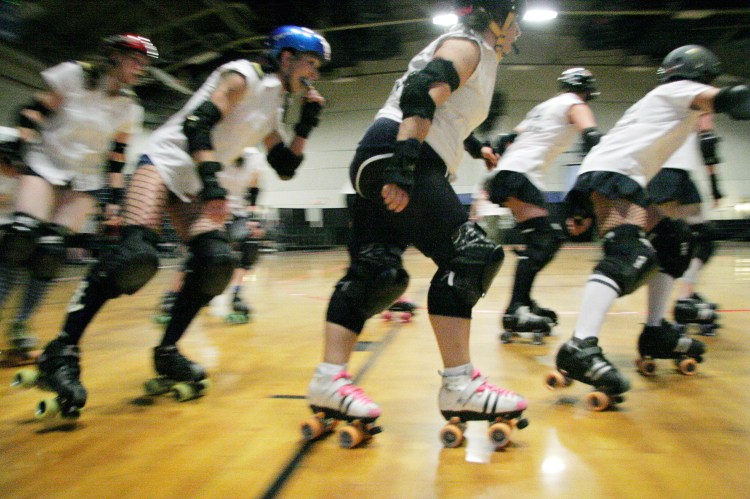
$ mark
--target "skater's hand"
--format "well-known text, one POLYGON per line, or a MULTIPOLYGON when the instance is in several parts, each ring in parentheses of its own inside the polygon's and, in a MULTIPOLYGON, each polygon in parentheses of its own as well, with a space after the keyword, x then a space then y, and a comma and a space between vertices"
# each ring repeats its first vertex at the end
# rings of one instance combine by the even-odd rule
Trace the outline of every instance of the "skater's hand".
POLYGON ((399 213, 406 208, 410 200, 409 195, 405 190, 401 188, 396 184, 385 184, 381 191, 381 196, 382 196, 387 209, 396 213, 399 213))
POLYGON ((593 218, 585 218, 579 216, 566 219, 566 226, 569 234, 573 236, 577 236, 582 234, 591 228, 593 222, 593 218))
POLYGON ((214 200, 204 201, 203 214, 210 220, 218 224, 223 224, 226 220, 228 216, 228 205, 226 199, 212 199, 214 200))
POLYGON ((489 146, 483 146, 481 149, 481 154, 486 166, 487 170, 490 171, 496 167, 499 160, 499 155, 495 153, 493 148, 489 146))

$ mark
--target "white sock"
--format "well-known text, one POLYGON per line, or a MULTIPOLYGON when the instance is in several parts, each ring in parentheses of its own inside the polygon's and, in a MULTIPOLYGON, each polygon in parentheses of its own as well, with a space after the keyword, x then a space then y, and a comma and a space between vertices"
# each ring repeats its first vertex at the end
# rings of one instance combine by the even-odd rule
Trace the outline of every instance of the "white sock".
POLYGON ((598 336, 605 317, 608 311, 614 302, 619 296, 619 288, 616 283, 607 277, 599 274, 592 274, 589 279, 584 289, 584 293, 581 308, 577 323, 575 327, 574 337, 581 339, 598 336))
POLYGON ((447 368, 444 369, 441 373, 445 384, 445 379, 450 377, 469 376, 474 372, 474 368, 472 363, 468 363, 463 365, 447 368))
POLYGON ((688 283, 695 285, 697 281, 697 277, 699 272, 703 267, 704 263, 701 259, 697 258, 692 258, 688 268, 683 275, 681 279, 688 283))
POLYGON ((659 326, 662 319, 666 317, 666 312, 673 285, 675 279, 671 276, 663 272, 659 272, 652 277, 648 283, 648 313, 646 325, 651 326, 659 326))
POLYGON ((342 365, 335 364, 322 362, 317 367, 315 373, 316 376, 323 376, 332 377, 336 375, 340 372, 346 369, 346 364, 342 365))

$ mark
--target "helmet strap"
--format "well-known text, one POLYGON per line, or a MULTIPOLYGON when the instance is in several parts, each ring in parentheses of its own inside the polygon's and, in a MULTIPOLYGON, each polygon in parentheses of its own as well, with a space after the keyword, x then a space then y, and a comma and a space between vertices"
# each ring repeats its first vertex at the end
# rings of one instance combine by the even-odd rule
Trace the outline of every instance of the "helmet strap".
POLYGON ((490 23, 489 28, 496 37, 495 50, 497 57, 499 63, 504 56, 503 48, 503 43, 507 35, 506 35, 516 18, 516 12, 509 12, 503 24, 502 29, 493 19, 490 23))

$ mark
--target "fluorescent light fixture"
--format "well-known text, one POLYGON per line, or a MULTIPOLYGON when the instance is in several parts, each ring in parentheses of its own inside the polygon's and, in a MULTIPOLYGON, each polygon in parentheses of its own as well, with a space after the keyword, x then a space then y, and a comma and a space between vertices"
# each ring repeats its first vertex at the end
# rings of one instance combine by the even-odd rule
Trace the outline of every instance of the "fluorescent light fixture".
POLYGON ((458 23, 458 18, 456 14, 450 13, 441 13, 443 14, 438 14, 434 16, 432 20, 434 25, 445 26, 452 26, 458 23))
POLYGON ((523 21, 532 22, 543 22, 552 20, 557 18, 558 12, 550 8, 544 7, 537 8, 529 8, 525 13, 523 17, 523 21))

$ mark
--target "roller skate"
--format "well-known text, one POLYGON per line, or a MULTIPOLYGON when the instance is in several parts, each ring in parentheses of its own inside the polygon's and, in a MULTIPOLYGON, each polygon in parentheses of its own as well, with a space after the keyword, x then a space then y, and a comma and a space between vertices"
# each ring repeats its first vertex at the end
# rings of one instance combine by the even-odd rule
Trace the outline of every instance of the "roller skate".
POLYGON ((55 392, 58 396, 40 401, 37 406, 36 413, 37 419, 50 419, 58 415, 66 419, 77 419, 87 400, 87 393, 80 381, 79 348, 56 339, 49 343, 37 360, 37 370, 25 369, 18 371, 15 376, 12 385, 21 388, 30 388, 35 386, 40 389, 55 392))
POLYGON ((175 345, 154 347, 154 363, 156 372, 159 376, 151 379, 144 384, 147 394, 154 396, 171 393, 177 401, 182 402, 203 396, 210 387, 211 383, 206 376, 205 368, 196 363, 191 361, 181 354, 175 345))
POLYGON ((532 312, 528 305, 513 304, 502 317, 502 326, 504 330, 501 334, 500 337, 502 343, 512 343, 514 336, 525 338, 531 337, 533 344, 542 345, 544 336, 551 334, 551 324, 548 319, 532 312))
POLYGON ((350 374, 343 370, 334 376, 315 374, 308 388, 308 401, 314 416, 302 422, 301 427, 303 438, 308 442, 322 437, 334 431, 339 421, 343 421, 347 424, 339 430, 338 435, 339 445, 343 448, 352 448, 368 441, 375 435, 381 432, 382 428, 375 424, 376 420, 381 414, 381 408, 374 402, 359 388, 352 383, 350 374))
POLYGON ((539 306, 537 302, 531 299, 530 311, 534 314, 542 317, 548 320, 551 327, 557 326, 559 322, 558 321, 558 316, 554 310, 546 308, 539 306))
POLYGON ((719 317, 715 309, 716 305, 712 303, 704 301, 700 295, 694 294, 689 298, 686 298, 677 300, 674 309, 674 317, 676 322, 685 326, 687 331, 692 326, 696 326, 700 334, 706 336, 716 336, 716 330, 721 326, 715 322, 719 317))
POLYGON ((570 386, 574 379, 593 386, 594 391, 587 395, 585 400, 587 409, 594 411, 602 411, 624 401, 623 393, 630 389, 630 384, 604 356, 602 350, 598 345, 598 338, 590 337, 583 340, 574 337, 564 343, 557 354, 556 361, 557 370, 548 374, 544 381, 546 386, 551 390, 570 386))
POLYGON ((528 404, 526 399, 512 391, 495 386, 487 382, 477 369, 457 376, 443 376, 443 384, 439 392, 438 401, 441 413, 447 422, 439 434, 440 441, 447 449, 461 446, 468 421, 488 421, 488 436, 497 451, 511 444, 510 438, 513 428, 524 429, 529 421, 522 416, 528 404))
POLYGON ((692 375, 696 372, 698 363, 702 362, 702 356, 705 352, 705 346, 702 342, 687 337, 684 333, 684 327, 662 320, 661 326, 645 326, 639 338, 638 349, 641 357, 636 361, 637 368, 644 376, 654 376, 656 371, 655 359, 673 359, 676 367, 681 374, 692 375))
POLYGON ((236 290, 233 294, 232 305, 232 311, 226 316, 226 322, 230 324, 244 324, 250 322, 252 311, 248 304, 244 302, 240 294, 240 290, 236 290))
POLYGON ((158 324, 167 324, 171 318, 171 311, 174 305, 178 295, 178 291, 169 291, 164 294, 156 314, 153 317, 154 322, 158 324))
POLYGON ((36 348, 38 343, 36 337, 30 333, 29 329, 24 321, 13 320, 7 332, 8 346, 0 355, 0 364, 5 367, 10 367, 33 364, 42 352, 36 348))
POLYGON ((415 303, 405 300, 399 300, 390 306, 387 310, 382 313, 382 317, 387 323, 397 317, 400 323, 409 323, 416 314, 417 307, 415 303))

